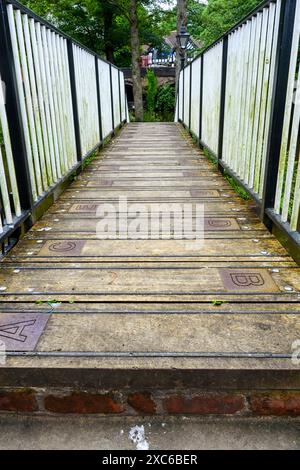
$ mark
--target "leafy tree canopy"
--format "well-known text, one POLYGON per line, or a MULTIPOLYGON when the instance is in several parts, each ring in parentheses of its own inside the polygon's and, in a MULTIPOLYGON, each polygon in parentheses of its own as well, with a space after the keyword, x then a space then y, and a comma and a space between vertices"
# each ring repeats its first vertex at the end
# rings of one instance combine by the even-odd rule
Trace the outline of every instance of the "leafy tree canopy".
POLYGON ((199 25, 199 29, 197 33, 198 38, 207 46, 218 38, 240 20, 249 12, 262 2, 260 0, 209 0, 208 5, 202 10, 199 25))
MULTIPOLYGON (((127 4, 126 0, 22 0, 22 3, 59 28, 91 49, 104 56, 119 66, 129 66, 131 61, 130 44, 130 25, 126 14, 127 4)), ((170 31, 165 31, 166 25, 161 20, 164 13, 157 2, 146 0, 139 3, 138 12, 141 44, 162 45, 163 37, 170 31)))
MULTIPOLYGON (((213 42, 240 20, 249 12, 262 2, 259 0, 208 0, 207 4, 201 0, 187 0, 187 10, 188 30, 192 36, 200 41, 205 47, 213 42)), ((177 10, 175 6, 172 10, 166 13, 162 19, 163 24, 167 30, 176 30, 176 20, 177 10)))
MULTIPOLYGON (((63 31, 120 66, 129 66, 131 61, 130 42, 130 27, 127 15, 128 0, 23 0, 24 4, 41 16, 52 22, 63 31)), ((206 6, 202 0, 187 0, 188 18, 188 28, 193 37, 201 41, 204 47, 210 44, 260 3, 260 0, 209 0, 206 6)), ((172 8, 170 0, 140 0, 138 8, 140 43, 161 47, 163 43, 163 38, 176 28, 176 6, 172 8), (171 5, 169 9, 161 8, 167 4, 171 5)))

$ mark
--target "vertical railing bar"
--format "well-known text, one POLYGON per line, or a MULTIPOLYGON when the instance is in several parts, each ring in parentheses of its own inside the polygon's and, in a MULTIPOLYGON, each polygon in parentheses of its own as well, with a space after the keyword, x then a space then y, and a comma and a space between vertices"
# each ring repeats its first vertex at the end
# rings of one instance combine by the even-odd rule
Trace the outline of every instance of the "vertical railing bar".
POLYGON ((300 31, 300 2, 297 2, 297 6, 295 24, 293 35, 291 58, 289 66, 289 74, 285 106, 285 114, 282 133, 282 139, 280 153, 278 174, 274 209, 277 214, 281 214, 281 219, 283 223, 289 221, 290 198, 292 190, 294 175, 294 168, 298 144, 299 130, 299 125, 296 125, 295 131, 293 124, 297 118, 299 108, 296 99, 296 76, 299 80, 298 72, 300 72, 298 60, 299 58, 300 31))
POLYGON ((25 14, 21 16, 21 25, 23 28, 24 41, 24 45, 26 52, 29 85, 31 94, 32 104, 32 111, 36 134, 36 138, 37 148, 39 156, 40 167, 41 173, 41 180, 45 191, 48 187, 48 181, 46 161, 44 145, 42 134, 40 111, 38 101, 36 79, 36 74, 34 68, 33 55, 31 42, 29 33, 29 29, 28 16, 25 14))
POLYGON ((63 56, 61 47, 63 39, 58 35, 54 33, 54 41, 56 45, 56 52, 58 60, 58 66, 60 78, 60 94, 62 101, 62 106, 63 126, 66 142, 66 159, 68 171, 73 165, 72 160, 72 148, 70 136, 69 120, 72 115, 69 115, 67 99, 68 98, 67 85, 65 77, 65 65, 63 61, 63 56))
POLYGON ((268 19, 266 35, 265 53, 263 69, 261 99, 261 106, 258 130, 256 163, 254 177, 254 192, 259 194, 259 188, 261 177, 263 158, 264 130, 265 130, 268 104, 268 88, 271 78, 270 76, 272 60, 272 43, 274 32, 276 5, 271 4, 268 10, 268 19))
POLYGON ((72 99, 71 85, 69 77, 70 76, 69 71, 69 66, 68 53, 67 40, 62 36, 61 48, 64 67, 64 80, 66 85, 67 99, 67 111, 70 119, 69 126, 70 148, 70 161, 72 162, 72 166, 76 164, 77 160, 76 141, 75 135, 74 118, 74 112, 73 108, 72 99))
POLYGON ((228 51, 228 36, 225 36, 223 40, 222 68, 221 88, 220 107, 219 131, 218 148, 218 162, 219 170, 223 173, 223 168, 220 164, 220 160, 222 160, 223 147, 224 131, 225 111, 226 89, 227 73, 228 51))
POLYGON ((109 64, 109 70, 110 84, 111 98, 111 102, 112 120, 112 128, 113 134, 115 129, 114 114, 114 101, 113 92, 112 75, 112 66, 113 65, 109 64))
POLYGON ((54 118, 52 96, 49 80, 47 57, 45 48, 43 43, 41 23, 37 22, 31 27, 35 29, 35 33, 32 37, 32 45, 36 41, 38 54, 38 63, 40 64, 40 68, 42 80, 42 98, 44 101, 47 123, 47 127, 49 138, 50 151, 52 170, 53 177, 55 182, 61 177, 60 168, 57 164, 59 157, 58 140, 57 142, 56 126, 54 118))
MULTIPOLYGON (((14 206, 15 215, 20 216, 21 214, 21 208, 18 187, 16 176, 15 166, 12 148, 11 138, 10 136, 9 127, 5 105, 5 96, 4 83, 0 82, 0 118, 2 134, 2 138, 5 150, 8 175, 5 174, 1 152, 1 143, 0 146, 0 155, 1 165, 3 173, 3 177, 2 184, 4 184, 4 192, 8 200, 7 208, 10 210, 9 217, 6 215, 6 223, 12 223, 11 204, 9 198, 8 190, 7 185, 7 176, 10 182, 12 194, 12 199, 14 206), (11 219, 10 221, 7 219, 11 219)), ((4 195, 2 195, 2 203, 4 203, 4 195)), ((0 226, 0 230, 2 233, 2 229, 0 226)))
POLYGON ((179 74, 178 83, 178 89, 177 94, 175 90, 175 121, 175 122, 179 122, 179 104, 180 100, 179 98, 180 94, 179 87, 180 80, 180 76, 179 74))
POLYGON ((267 24, 269 12, 266 8, 261 13, 261 21, 260 36, 258 48, 257 65, 256 85, 255 108, 255 114, 252 138, 250 162, 250 173, 248 183, 249 187, 255 191, 254 187, 255 183, 255 169, 257 164, 258 152, 257 144, 258 144, 259 125, 260 113, 261 113, 262 95, 263 70, 265 61, 266 38, 267 30, 267 24))
MULTIPOLYGON (((0 119, 2 131, 2 137, 5 150, 9 181, 10 181, 12 193, 12 198, 14 205, 15 215, 20 216, 21 214, 21 206, 20 201, 17 181, 11 141, 8 122, 7 117, 5 106, 5 99, 2 81, 0 84, 0 119)), ((2 162, 1 149, 1 144, 0 149, 1 162, 2 162)), ((5 184, 6 182, 6 175, 4 175, 5 184)), ((7 193, 7 188, 5 188, 5 189, 7 193)), ((2 203, 3 201, 3 195, 2 197, 2 203)), ((9 205, 10 207, 10 200, 9 205)), ((2 172, 5 173, 5 171, 2 172)))
POLYGON ((49 184, 53 184, 53 175, 51 161, 51 153, 50 146, 48 138, 47 123, 46 118, 46 111, 45 98, 42 83, 41 65, 39 61, 38 51, 36 39, 35 25, 35 21, 33 19, 29 19, 29 28, 30 38, 33 56, 34 70, 35 75, 36 79, 37 90, 38 104, 40 111, 41 120, 42 136, 44 145, 47 170, 48 172, 49 184))
POLYGON ((73 45, 72 41, 68 39, 67 42, 68 57, 69 63, 69 70, 72 99, 73 111, 74 121, 75 137, 76 143, 77 161, 81 161, 82 157, 81 141, 80 132, 79 117, 77 97, 75 70, 73 50, 73 45))
POLYGON ((121 95, 120 78, 120 71, 118 68, 118 79, 119 95, 119 104, 120 120, 120 124, 122 124, 122 112, 121 99, 121 95))
POLYGON ((42 26, 41 31, 42 40, 45 57, 46 77, 50 100, 50 108, 52 117, 53 129, 55 137, 56 145, 56 166, 59 177, 62 177, 64 173, 63 152, 63 148, 62 137, 60 127, 60 121, 58 111, 58 102, 56 94, 56 75, 54 71, 54 63, 51 45, 49 35, 51 34, 51 30, 47 29, 46 27, 42 26))
POLYGON ((182 122, 184 125, 185 119, 184 114, 185 108, 184 104, 185 98, 185 68, 183 68, 182 73, 182 122))
MULTIPOLYGON (((249 33, 248 52, 248 56, 246 60, 247 67, 246 68, 246 88, 244 108, 243 110, 244 116, 242 122, 242 140, 240 148, 240 160, 239 158, 240 176, 243 181, 246 174, 247 161, 248 151, 248 147, 249 121, 250 121, 249 117, 251 101, 251 86, 252 74, 254 55, 252 52, 254 49, 254 40, 256 28, 256 21, 252 20, 253 21, 248 22, 249 33)), ((228 67, 229 65, 229 59, 228 61, 228 67)))
POLYGON ((50 53, 53 60, 53 70, 54 74, 53 81, 56 85, 53 91, 55 92, 57 105, 58 127, 59 133, 61 137, 62 151, 63 175, 68 169, 67 147, 66 142, 66 131, 64 125, 64 103, 63 105, 64 97, 61 93, 62 80, 58 54, 56 43, 55 33, 48 30, 48 37, 50 53))
MULTIPOLYGON (((11 206, 8 186, 6 177, 4 164, 2 155, 1 146, 0 147, 0 185, 1 203, 0 209, 3 210, 3 215, 5 215, 7 225, 8 224, 12 224, 13 222, 13 218, 11 206)), ((2 86, 1 82, 0 86, 2 86)))
POLYGON ((124 101, 124 117, 125 115, 124 119, 126 123, 127 120, 127 103, 126 90, 125 77, 123 72, 122 76, 123 74, 123 85, 124 101))
POLYGON ((199 145, 202 139, 202 123, 203 109, 202 111, 203 103, 203 78, 204 60, 204 56, 202 53, 201 57, 201 61, 200 78, 200 88, 199 107, 199 145))
POLYGON ((266 215, 266 210, 274 208, 281 145, 281 140, 283 128, 286 96, 287 92, 289 70, 289 66, 291 55, 294 25, 295 25, 296 2, 293 0, 284 0, 282 6, 279 29, 275 71, 275 77, 272 100, 273 105, 271 115, 267 152, 265 177, 262 197, 261 218, 270 229, 273 225, 271 219, 266 215))
POLYGON ((191 132, 191 112, 192 94, 192 65, 189 66, 190 70, 190 75, 189 92, 189 122, 188 124, 189 132, 191 132))
POLYGON ((98 112, 99 128, 100 140, 100 144, 103 144, 103 138, 102 119, 101 101, 100 90, 100 84, 99 73, 98 62, 98 58, 99 57, 95 56, 95 66, 97 90, 97 96, 98 112))
POLYGON ((15 13, 16 14, 9 15, 10 24, 16 33, 16 39, 17 43, 12 45, 15 46, 15 60, 19 62, 21 70, 21 78, 22 82, 20 85, 23 89, 27 120, 28 130, 28 148, 32 149, 34 172, 37 189, 37 195, 41 196, 44 190, 42 178, 39 154, 37 142, 35 121, 34 118, 32 100, 29 78, 28 63, 26 55, 22 24, 21 13, 18 8, 15 13))
POLYGON ((15 70, 13 60, 13 56, 11 38, 9 28, 6 4, 4 0, 0 0, 0 70, 1 78, 5 84, 6 111, 10 135, 16 175, 17 183, 22 210, 32 210, 34 204, 33 199, 30 175, 27 154, 25 139, 22 123, 20 104, 19 100, 15 70))

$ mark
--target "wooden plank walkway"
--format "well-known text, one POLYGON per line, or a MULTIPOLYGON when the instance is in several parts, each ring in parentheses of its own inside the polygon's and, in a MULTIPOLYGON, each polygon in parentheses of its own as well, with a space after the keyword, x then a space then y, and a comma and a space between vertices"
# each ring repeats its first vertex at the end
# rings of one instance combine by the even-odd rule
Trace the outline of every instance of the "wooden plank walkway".
POLYGON ((290 357, 292 342, 300 338, 300 280, 299 269, 280 244, 259 221, 252 202, 242 200, 186 134, 178 124, 133 123, 126 126, 120 133, 83 172, 1 263, 0 339, 10 337, 10 348, 15 351, 26 350, 27 338, 22 344, 16 340, 16 335, 36 335, 36 342, 31 343, 27 357, 15 355, 8 358, 7 367, 65 367, 67 363, 72 367, 115 367, 132 366, 132 354, 136 357, 135 367, 208 367, 207 358, 215 358, 212 367, 237 368, 249 366, 249 356, 253 359, 250 367, 293 368, 290 357), (182 240, 99 240, 96 236, 96 208, 103 202, 117 204, 119 196, 126 196, 129 203, 157 204, 175 202, 203 202, 205 211, 205 241, 201 248, 182 240), (36 325, 24 324, 22 332, 11 325, 33 319, 36 325), (48 322, 35 333, 40 313, 48 322))

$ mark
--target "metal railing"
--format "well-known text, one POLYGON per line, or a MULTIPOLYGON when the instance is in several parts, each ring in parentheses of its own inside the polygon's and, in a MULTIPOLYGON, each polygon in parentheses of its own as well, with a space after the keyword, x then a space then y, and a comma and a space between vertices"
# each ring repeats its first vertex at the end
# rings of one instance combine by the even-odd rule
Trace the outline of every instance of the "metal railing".
POLYGON ((123 72, 51 25, 14 0, 0 0, 0 187, 0 240, 3 253, 18 234, 25 221, 29 226, 40 215, 47 199, 53 199, 72 173, 79 169, 83 160, 103 144, 104 140, 129 118, 125 93, 125 85, 123 72))
MULTIPOLYGON (((167 57, 161 57, 155 58, 150 55, 145 55, 141 57, 141 66, 144 67, 161 67, 159 66, 166 67, 164 66, 174 67, 176 63, 176 53, 173 53, 173 54, 167 57)), ((191 63, 194 58, 194 57, 187 56, 186 59, 187 63, 191 63)))
POLYGON ((300 112, 300 70, 299 66, 300 28, 300 0, 267 0, 212 45, 203 52, 181 71, 176 108, 176 120, 182 122, 199 141, 200 145, 208 149, 218 161, 219 169, 228 173, 244 187, 255 201, 260 211, 261 218, 287 245, 296 260, 300 260, 300 140, 299 134, 300 112))

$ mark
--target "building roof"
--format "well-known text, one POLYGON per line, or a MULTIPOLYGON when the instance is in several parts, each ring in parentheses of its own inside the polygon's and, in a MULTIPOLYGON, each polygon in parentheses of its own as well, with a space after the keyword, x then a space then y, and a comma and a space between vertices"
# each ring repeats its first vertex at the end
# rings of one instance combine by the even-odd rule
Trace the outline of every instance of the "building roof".
MULTIPOLYGON (((177 31, 172 31, 169 35, 164 37, 164 40, 167 45, 171 48, 174 49, 176 48, 177 40, 177 31)), ((200 49, 202 46, 200 42, 198 40, 191 36, 190 38, 190 42, 192 43, 193 48, 200 49)))
MULTIPOLYGON (((177 39, 177 31, 172 31, 169 35, 164 37, 164 41, 167 46, 170 47, 171 51, 176 49, 177 39)), ((191 35, 190 40, 189 46, 188 48, 189 50, 194 49, 201 49, 203 45, 202 46, 201 42, 196 39, 192 36, 191 35)), ((152 46, 146 44, 142 45, 143 54, 148 54, 153 48, 152 46)))

